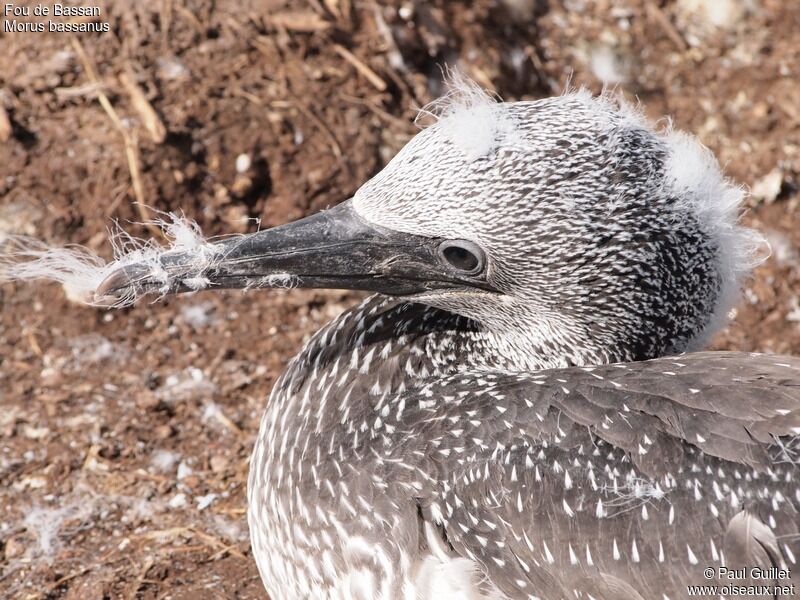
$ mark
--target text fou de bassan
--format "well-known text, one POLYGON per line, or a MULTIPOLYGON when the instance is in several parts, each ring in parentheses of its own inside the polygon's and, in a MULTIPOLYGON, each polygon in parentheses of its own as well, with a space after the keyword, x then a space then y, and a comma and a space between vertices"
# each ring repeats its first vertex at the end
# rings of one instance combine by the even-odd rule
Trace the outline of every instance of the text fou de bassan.
POLYGON ((110 32, 109 23, 96 20, 101 16, 100 8, 96 6, 78 6, 55 3, 51 5, 39 4, 32 6, 21 6, 10 3, 4 3, 2 13, 4 18, 3 33, 36 32, 40 33, 49 32, 69 32, 73 33, 92 32, 110 32), (59 18, 81 18, 86 19, 77 22, 57 20, 59 18), (41 19, 32 21, 26 19, 31 17, 41 19), (54 17, 57 19, 51 19, 47 17, 54 17))

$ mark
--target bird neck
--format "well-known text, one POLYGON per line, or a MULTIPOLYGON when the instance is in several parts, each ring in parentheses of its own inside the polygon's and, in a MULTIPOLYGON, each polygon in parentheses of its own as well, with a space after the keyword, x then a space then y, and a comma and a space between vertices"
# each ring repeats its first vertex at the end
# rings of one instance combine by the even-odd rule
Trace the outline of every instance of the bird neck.
POLYGON ((495 368, 515 372, 529 372, 547 369, 602 364, 633 359, 623 347, 613 348, 598 347, 589 340, 548 327, 527 329, 519 328, 508 329, 504 328, 496 329, 481 326, 475 341, 475 359, 485 368, 495 368))
MULTIPOLYGON (((476 311, 474 306, 469 307, 471 313, 478 313, 471 321, 473 328, 463 332, 458 341, 465 347, 459 354, 460 360, 469 367, 495 369, 518 372, 530 372, 544 369, 603 364, 652 358, 647 348, 637 341, 634 334, 622 328, 601 328, 593 321, 586 322, 561 314, 536 309, 532 305, 498 306, 496 311, 487 306, 476 311)), ((450 309, 442 306, 441 314, 448 314, 447 310, 458 312, 461 307, 457 305, 450 309)))

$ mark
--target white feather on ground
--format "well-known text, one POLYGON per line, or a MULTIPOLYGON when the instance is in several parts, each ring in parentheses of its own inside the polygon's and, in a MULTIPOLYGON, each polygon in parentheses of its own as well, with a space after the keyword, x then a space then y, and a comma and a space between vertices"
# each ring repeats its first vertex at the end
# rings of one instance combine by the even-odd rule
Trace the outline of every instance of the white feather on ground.
POLYGON ((53 247, 33 238, 25 236, 0 234, 0 282, 43 280, 58 282, 62 285, 69 299, 86 305, 121 307, 133 304, 138 298, 138 294, 132 290, 126 296, 112 300, 95 296, 95 290, 106 277, 119 268, 136 263, 149 265, 151 269, 150 277, 162 284, 165 292, 170 285, 169 275, 162 267, 160 257, 169 252, 190 250, 196 258, 192 270, 198 274, 190 278, 182 278, 183 283, 196 290, 202 289, 208 285, 208 281, 202 273, 213 265, 217 247, 205 240, 197 223, 175 213, 168 213, 153 223, 161 228, 169 242, 169 246, 159 246, 154 240, 142 240, 131 236, 117 226, 110 236, 114 252, 114 261, 107 262, 85 247, 74 245, 62 247, 53 247))

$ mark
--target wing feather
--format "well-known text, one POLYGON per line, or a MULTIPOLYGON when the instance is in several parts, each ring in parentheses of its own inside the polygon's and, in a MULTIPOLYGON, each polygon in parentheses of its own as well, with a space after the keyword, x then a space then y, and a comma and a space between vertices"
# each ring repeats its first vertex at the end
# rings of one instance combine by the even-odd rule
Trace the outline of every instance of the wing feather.
POLYGON ((406 415, 407 442, 395 449, 399 456, 420 456, 420 469, 434 474, 420 493, 423 518, 439 526, 456 554, 476 561, 489 580, 510 598, 627 598, 684 597, 686 584, 703 584, 702 568, 720 562, 725 555, 737 553, 759 564, 788 564, 800 554, 800 358, 703 352, 630 364, 548 370, 532 374, 505 373, 465 373, 425 384, 405 395, 413 414, 406 415))

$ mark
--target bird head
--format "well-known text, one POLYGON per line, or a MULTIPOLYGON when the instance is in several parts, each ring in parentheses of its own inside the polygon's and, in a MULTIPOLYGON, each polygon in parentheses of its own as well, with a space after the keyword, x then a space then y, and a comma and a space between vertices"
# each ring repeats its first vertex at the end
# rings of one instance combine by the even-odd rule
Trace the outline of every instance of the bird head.
MULTIPOLYGON (((471 318, 507 348, 539 357, 538 365, 552 366, 643 359, 700 347, 722 322, 736 297, 742 276, 749 270, 757 238, 737 224, 742 192, 726 180, 712 154, 687 134, 655 130, 634 108, 607 96, 595 97, 582 91, 538 101, 499 103, 471 84, 462 82, 433 109, 437 120, 414 137, 387 166, 340 206, 293 223, 215 244, 213 260, 203 260, 201 277, 211 287, 319 287, 360 289, 401 296, 471 318)), ((169 275, 169 291, 183 291, 199 274, 190 252, 165 253, 161 265, 169 275)), ((150 284, 148 268, 130 265, 110 275, 99 291, 117 296, 134 285, 146 290, 150 284)))

